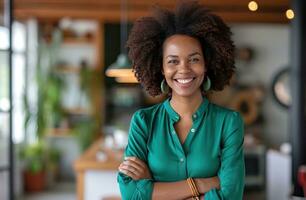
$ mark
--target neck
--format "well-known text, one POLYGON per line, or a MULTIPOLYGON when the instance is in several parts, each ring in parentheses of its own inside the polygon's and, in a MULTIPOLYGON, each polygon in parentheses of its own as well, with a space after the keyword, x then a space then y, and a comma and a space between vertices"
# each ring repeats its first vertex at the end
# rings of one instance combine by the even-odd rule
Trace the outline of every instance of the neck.
POLYGON ((195 95, 191 97, 186 97, 180 96, 173 94, 172 95, 170 102, 170 103, 173 108, 180 116, 181 117, 191 117, 192 115, 198 108, 201 104, 203 100, 203 98, 201 92, 200 92, 195 95))

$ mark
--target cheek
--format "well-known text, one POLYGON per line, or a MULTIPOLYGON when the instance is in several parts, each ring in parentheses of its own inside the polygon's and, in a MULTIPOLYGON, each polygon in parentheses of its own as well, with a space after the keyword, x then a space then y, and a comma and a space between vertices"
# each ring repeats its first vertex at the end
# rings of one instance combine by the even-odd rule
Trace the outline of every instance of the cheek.
POLYGON ((205 66, 204 68, 203 65, 201 66, 197 66, 194 71, 200 76, 205 76, 206 72, 205 66))
POLYGON ((173 70, 171 68, 167 67, 163 67, 163 68, 162 72, 165 77, 171 77, 173 73, 173 70))

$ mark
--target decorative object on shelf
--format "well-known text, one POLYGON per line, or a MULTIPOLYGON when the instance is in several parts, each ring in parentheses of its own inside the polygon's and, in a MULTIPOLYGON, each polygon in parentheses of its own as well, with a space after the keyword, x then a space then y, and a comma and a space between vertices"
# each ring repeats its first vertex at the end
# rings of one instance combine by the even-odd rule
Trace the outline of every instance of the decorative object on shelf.
POLYGON ((272 81, 272 92, 273 96, 277 103, 285 108, 289 108, 292 102, 292 98, 290 88, 290 69, 289 67, 285 67, 277 72, 274 77, 272 81))
POLYGON ((257 103, 256 100, 251 92, 247 91, 241 91, 236 94, 234 99, 232 100, 231 107, 238 111, 242 114, 245 124, 249 125, 250 124, 256 120, 258 113, 257 103))
POLYGON ((235 51, 236 57, 237 59, 243 61, 247 62, 251 61, 254 57, 254 53, 255 55, 253 48, 248 46, 244 46, 236 48, 236 53, 235 51))
POLYGON ((121 0, 121 10, 120 31, 120 43, 121 51, 117 58, 116 62, 115 62, 108 67, 106 71, 106 75, 110 77, 115 77, 117 82, 126 83, 137 83, 136 77, 135 77, 131 67, 132 65, 127 55, 127 51, 124 45, 127 40, 128 34, 128 29, 127 31, 128 26, 127 21, 127 0, 121 0))
POLYGON ((240 90, 233 95, 229 104, 230 108, 231 108, 241 113, 243 118, 246 125, 250 125, 256 121, 258 117, 259 113, 259 103, 261 103, 262 102, 264 97, 264 93, 263 89, 259 86, 257 87, 255 86, 240 90))

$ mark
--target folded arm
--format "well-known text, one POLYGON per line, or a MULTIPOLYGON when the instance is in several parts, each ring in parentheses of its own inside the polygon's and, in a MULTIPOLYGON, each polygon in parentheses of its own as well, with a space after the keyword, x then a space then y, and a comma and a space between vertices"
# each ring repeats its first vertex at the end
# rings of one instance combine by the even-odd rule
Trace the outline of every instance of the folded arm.
MULTIPOLYGON (((127 170, 127 166, 120 165, 118 174, 117 179, 121 193, 122 199, 134 200, 143 199, 147 200, 154 199, 185 199, 191 197, 191 192, 187 183, 186 180, 179 181, 175 182, 156 182, 152 179, 151 175, 148 175, 148 170, 141 168, 141 164, 137 165, 134 163, 135 167, 131 170, 127 170)), ((132 118, 130 127, 129 134, 128 144, 125 151, 125 157, 136 157, 141 160, 145 163, 147 163, 147 146, 148 135, 149 129, 148 124, 145 119, 141 112, 136 112, 132 118)), ((218 177, 211 177, 213 178, 201 179, 195 179, 201 194, 207 193, 209 191, 218 189, 220 185, 218 177)))
MULTIPOLYGON (((191 191, 188 185, 186 179, 181 181, 173 182, 152 182, 153 186, 152 197, 153 200, 167 199, 169 200, 174 199, 172 200, 181 199, 188 199, 192 197, 191 191)), ((151 174, 148 167, 145 162, 135 157, 126 157, 122 164, 119 167, 119 171, 124 174, 130 177, 135 181, 142 180, 148 180, 152 179, 151 174)), ((199 192, 202 196, 210 190, 215 188, 219 188, 219 180, 216 176, 211 178, 194 178, 195 183, 199 192)))

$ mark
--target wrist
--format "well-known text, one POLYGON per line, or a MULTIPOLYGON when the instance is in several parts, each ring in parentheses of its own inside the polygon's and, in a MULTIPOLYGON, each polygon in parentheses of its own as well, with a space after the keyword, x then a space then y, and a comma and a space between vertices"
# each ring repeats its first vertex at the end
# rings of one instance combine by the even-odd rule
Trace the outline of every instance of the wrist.
POLYGON ((220 189, 220 181, 218 176, 214 176, 216 177, 213 177, 213 184, 212 188, 219 189, 220 189))
POLYGON ((214 188, 218 189, 220 188, 219 179, 218 177, 212 177, 210 178, 200 178, 194 179, 197 186, 200 194, 204 194, 214 188))
POLYGON ((205 192, 205 186, 203 180, 203 178, 198 178, 194 179, 194 180, 200 194, 204 194, 205 192))

